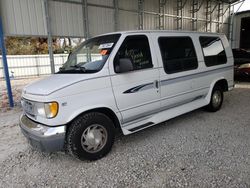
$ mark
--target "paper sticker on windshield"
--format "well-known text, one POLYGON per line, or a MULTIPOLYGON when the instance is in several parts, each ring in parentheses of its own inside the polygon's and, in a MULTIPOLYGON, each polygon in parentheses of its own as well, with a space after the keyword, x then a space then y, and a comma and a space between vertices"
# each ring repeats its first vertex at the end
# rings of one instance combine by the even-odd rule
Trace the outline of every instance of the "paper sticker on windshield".
POLYGON ((97 49, 101 49, 110 48, 112 47, 114 43, 103 43, 105 44, 100 44, 99 48, 97 49))
POLYGON ((103 55, 107 55, 108 50, 101 50, 100 54, 103 55))

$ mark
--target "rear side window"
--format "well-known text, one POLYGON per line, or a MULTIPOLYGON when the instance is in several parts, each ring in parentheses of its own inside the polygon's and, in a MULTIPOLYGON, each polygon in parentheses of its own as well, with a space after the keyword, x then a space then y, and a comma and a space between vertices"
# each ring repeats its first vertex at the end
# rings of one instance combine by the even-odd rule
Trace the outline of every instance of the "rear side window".
POLYGON ((160 37, 158 40, 160 48, 165 72, 169 74, 185 71, 196 69, 198 67, 198 63, 197 58, 192 40, 190 37, 160 37))
POLYGON ((114 62, 116 63, 118 59, 125 58, 130 58, 133 64, 133 70, 138 70, 142 69, 151 68, 153 67, 152 61, 149 44, 148 39, 145 35, 139 35, 135 36, 130 36, 126 37, 123 43, 118 51, 114 62))
POLYGON ((200 37, 199 39, 203 51, 205 64, 209 67, 210 66, 214 66, 224 64, 227 62, 227 59, 225 51, 221 41, 219 37, 200 37))

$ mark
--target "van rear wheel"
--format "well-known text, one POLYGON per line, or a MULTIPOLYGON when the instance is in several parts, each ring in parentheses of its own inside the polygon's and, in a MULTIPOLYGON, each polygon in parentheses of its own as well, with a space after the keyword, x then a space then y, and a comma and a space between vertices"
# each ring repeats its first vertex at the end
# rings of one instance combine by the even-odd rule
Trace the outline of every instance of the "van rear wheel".
POLYGON ((66 148, 68 152, 75 157, 79 158, 81 160, 96 160, 101 158, 107 154, 111 149, 114 142, 114 131, 115 133, 114 125, 112 121, 109 117, 104 114, 97 112, 89 112, 91 113, 84 114, 75 119, 70 126, 67 132, 66 148))
POLYGON ((215 112, 219 110, 221 108, 223 101, 223 91, 221 87, 217 85, 217 86, 214 87, 212 92, 210 102, 206 108, 207 110, 211 112, 215 112))

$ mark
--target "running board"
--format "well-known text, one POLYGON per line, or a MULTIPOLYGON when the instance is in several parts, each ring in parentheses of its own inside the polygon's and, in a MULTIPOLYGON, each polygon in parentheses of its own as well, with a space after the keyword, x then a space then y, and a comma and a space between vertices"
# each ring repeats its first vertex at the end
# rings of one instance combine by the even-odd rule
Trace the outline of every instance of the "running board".
POLYGON ((128 130, 132 132, 139 130, 140 129, 141 129, 145 128, 149 126, 151 126, 155 123, 151 122, 149 122, 144 124, 143 124, 139 126, 135 127, 131 129, 128 130))
POLYGON ((207 105, 208 104, 206 100, 203 98, 201 98, 186 104, 171 108, 152 115, 147 118, 143 118, 141 121, 129 122, 129 123, 122 126, 122 130, 124 135, 127 135, 138 131, 155 125, 156 124, 160 123, 173 118, 191 111, 207 105))

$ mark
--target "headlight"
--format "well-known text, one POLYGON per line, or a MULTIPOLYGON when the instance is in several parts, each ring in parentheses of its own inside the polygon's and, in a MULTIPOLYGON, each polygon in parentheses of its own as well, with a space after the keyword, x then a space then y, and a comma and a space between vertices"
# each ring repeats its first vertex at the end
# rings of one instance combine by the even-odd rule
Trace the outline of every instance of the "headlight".
POLYGON ((56 102, 49 102, 51 103, 46 103, 44 104, 44 108, 45 114, 47 118, 53 118, 57 115, 58 111, 58 103, 56 102))
POLYGON ((53 118, 57 115, 59 107, 58 109, 58 103, 56 102, 50 102, 48 103, 36 103, 37 113, 37 115, 48 118, 53 118))
POLYGON ((21 102, 23 109, 26 113, 34 117, 34 116, 38 116, 46 118, 52 118, 56 117, 57 114, 59 109, 59 106, 57 102, 51 102, 45 103, 39 102, 29 101, 25 99, 22 99, 21 102))
POLYGON ((35 103, 36 109, 37 110, 36 114, 39 116, 47 118, 53 118, 57 115, 59 107, 58 109, 58 103, 56 102, 50 102, 48 103, 35 103))

